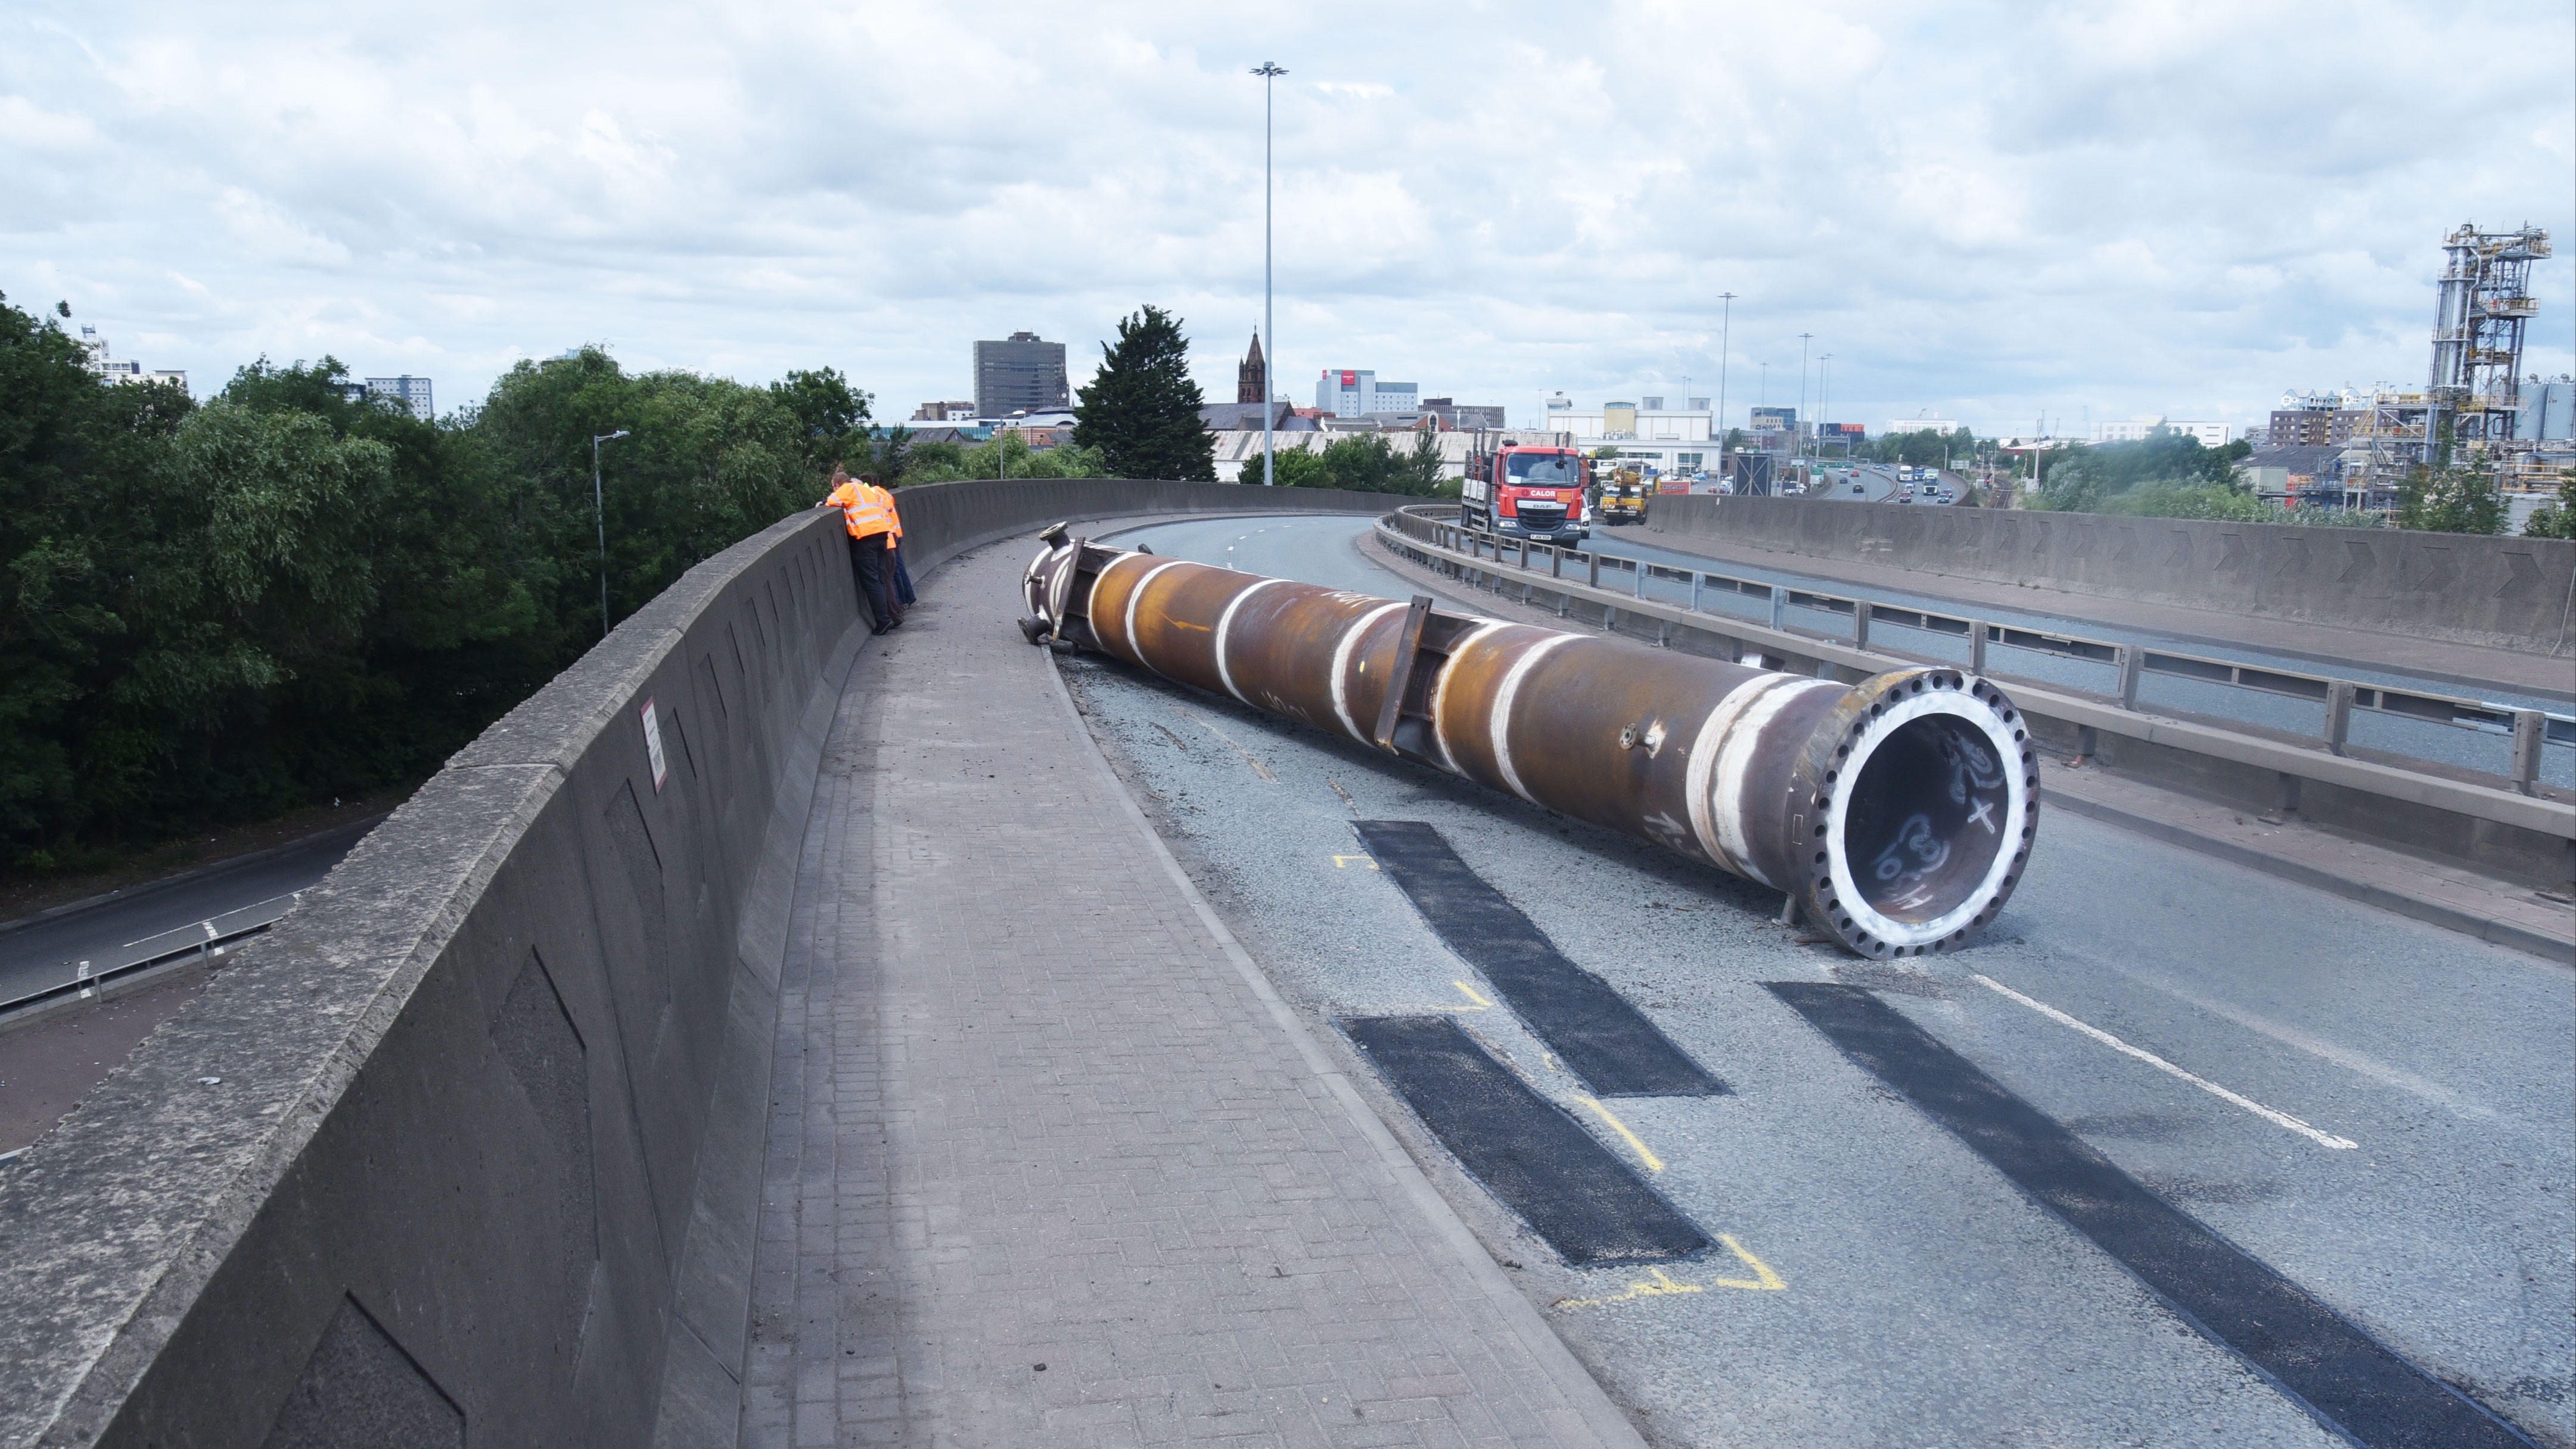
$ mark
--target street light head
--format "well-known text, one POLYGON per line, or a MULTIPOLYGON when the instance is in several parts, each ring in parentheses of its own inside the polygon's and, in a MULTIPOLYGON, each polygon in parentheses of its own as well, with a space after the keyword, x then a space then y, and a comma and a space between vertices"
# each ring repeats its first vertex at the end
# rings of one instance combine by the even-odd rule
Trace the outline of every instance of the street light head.
POLYGON ((1269 78, 1284 75, 1288 73, 1286 69, 1279 67, 1273 62, 1265 61, 1262 66, 1254 69, 1249 73, 1269 78))
POLYGON ((617 440, 631 435, 627 430, 620 429, 607 434, 594 436, 594 443, 617 440))

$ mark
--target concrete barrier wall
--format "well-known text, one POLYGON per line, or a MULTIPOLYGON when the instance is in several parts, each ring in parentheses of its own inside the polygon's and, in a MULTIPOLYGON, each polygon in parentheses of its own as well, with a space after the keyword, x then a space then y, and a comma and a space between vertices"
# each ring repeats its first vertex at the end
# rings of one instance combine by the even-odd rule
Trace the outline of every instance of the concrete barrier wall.
MULTIPOLYGON (((238 963, 1 1177, 0 1445, 726 1445, 735 1442, 779 973, 807 809, 824 740, 864 637, 837 515, 792 517, 702 564, 452 760, 238 963), (652 704, 659 764, 641 711, 652 704)), ((1224 511, 1380 511, 1404 500, 1306 490, 1109 480, 928 485, 900 495, 916 575, 965 549, 1060 519, 1224 511)))
POLYGON ((1897 564, 1931 573, 2315 623, 2389 631, 2546 653, 2576 654, 2576 620, 2570 620, 2571 581, 2576 581, 2576 541, 2523 538, 1846 502, 1814 499, 1692 495, 1655 498, 1647 530, 1827 560, 1897 564))

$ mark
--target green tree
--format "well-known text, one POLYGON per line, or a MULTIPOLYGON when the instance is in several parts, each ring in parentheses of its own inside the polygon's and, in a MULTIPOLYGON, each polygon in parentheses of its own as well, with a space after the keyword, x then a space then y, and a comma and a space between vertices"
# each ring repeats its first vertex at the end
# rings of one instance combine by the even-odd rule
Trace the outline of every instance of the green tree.
POLYGON ((2537 508, 2526 522, 2523 535, 2528 537, 2576 539, 2576 469, 2564 470, 2554 500, 2537 508))
POLYGON ((2398 490, 2397 525, 2402 528, 2453 533, 2494 534, 2503 532, 2510 512, 2492 474, 2476 468, 2442 466, 2430 469, 2419 467, 2411 471, 2398 490))
POLYGON ((1277 473, 1280 486, 1314 487, 1426 497, 1458 496, 1458 483, 1443 477, 1443 462, 1436 439, 1426 430, 1416 433, 1412 444, 1400 452, 1383 433, 1362 433, 1339 438, 1319 452, 1283 451, 1278 454, 1277 473))
POLYGON ((828 367, 812 370, 792 370, 768 386, 768 392, 793 420, 807 471, 826 476, 834 463, 842 462, 855 471, 880 465, 870 415, 873 399, 870 393, 853 387, 837 370, 828 367))
POLYGON ((40 319, 0 300, 0 863, 35 852, 39 866, 54 862, 39 842, 56 841, 83 815, 83 748, 101 697, 130 648, 130 581, 161 515, 150 499, 168 437, 192 407, 184 391, 160 385, 107 387, 87 371, 79 348, 51 318, 40 319))
POLYGON ((1075 444, 1034 450, 1018 430, 1002 430, 996 438, 970 448, 946 443, 917 450, 917 456, 939 449, 934 456, 920 458, 905 480, 909 484, 967 479, 1110 477, 1106 463, 1099 450, 1075 444))
POLYGON ((1149 304, 1118 323, 1118 341, 1103 345, 1103 362, 1093 381, 1078 391, 1076 443, 1099 453, 1112 476, 1149 479, 1214 480, 1214 440, 1201 423, 1202 392, 1189 375, 1187 343, 1180 320, 1149 304))

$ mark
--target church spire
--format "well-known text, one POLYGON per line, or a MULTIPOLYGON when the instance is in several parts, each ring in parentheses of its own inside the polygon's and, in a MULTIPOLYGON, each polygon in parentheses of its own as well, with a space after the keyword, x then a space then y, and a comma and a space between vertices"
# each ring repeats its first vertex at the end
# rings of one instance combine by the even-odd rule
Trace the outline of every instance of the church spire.
POLYGON ((1248 352, 1238 368, 1238 404, 1263 404, 1264 360, 1259 330, 1255 328, 1248 352))

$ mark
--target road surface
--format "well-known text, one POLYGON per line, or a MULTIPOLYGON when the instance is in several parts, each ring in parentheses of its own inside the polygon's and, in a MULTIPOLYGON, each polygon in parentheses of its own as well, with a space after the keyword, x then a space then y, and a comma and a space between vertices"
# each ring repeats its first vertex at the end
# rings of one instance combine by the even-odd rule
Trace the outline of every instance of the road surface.
MULTIPOLYGON (((1661 1443, 2293 1445, 2514 1442, 2445 1382, 2546 1445, 2576 1445, 2576 1093, 2576 974, 2064 813, 2046 814, 2031 867, 2006 913, 1974 949, 1897 965, 1861 962, 1775 922, 1780 896, 1312 731, 1086 656, 1065 666, 1089 722, 1200 882, 1287 996, 1323 1028, 1392 1014, 1448 1016, 1724 1247, 1661 1267, 1568 1268, 1365 1069, 1377 1107, 1576 1351, 1661 1443), (1373 860, 1354 827, 1361 820, 1426 821, 1575 964, 1599 976, 1730 1089, 1722 1095, 1593 1099, 1373 860), (2430 1429, 2383 1405, 2312 1413, 2278 1385, 2276 1363, 2208 1306, 2259 1281, 2303 1292, 2396 1389, 2438 1420, 2430 1429), (2156 1251, 2077 1227, 2043 1179, 2010 1174, 1978 1150, 2016 1132, 2116 1165, 2175 1224, 2243 1257, 2148 1286, 2156 1251), (1939 1120, 1797 1008, 1797 993, 1846 989, 2028 1115, 1939 1120)), ((1347 521, 1258 519, 1163 525, 1123 535, 1163 553, 1402 598, 1413 588, 1355 550, 1347 521)))

